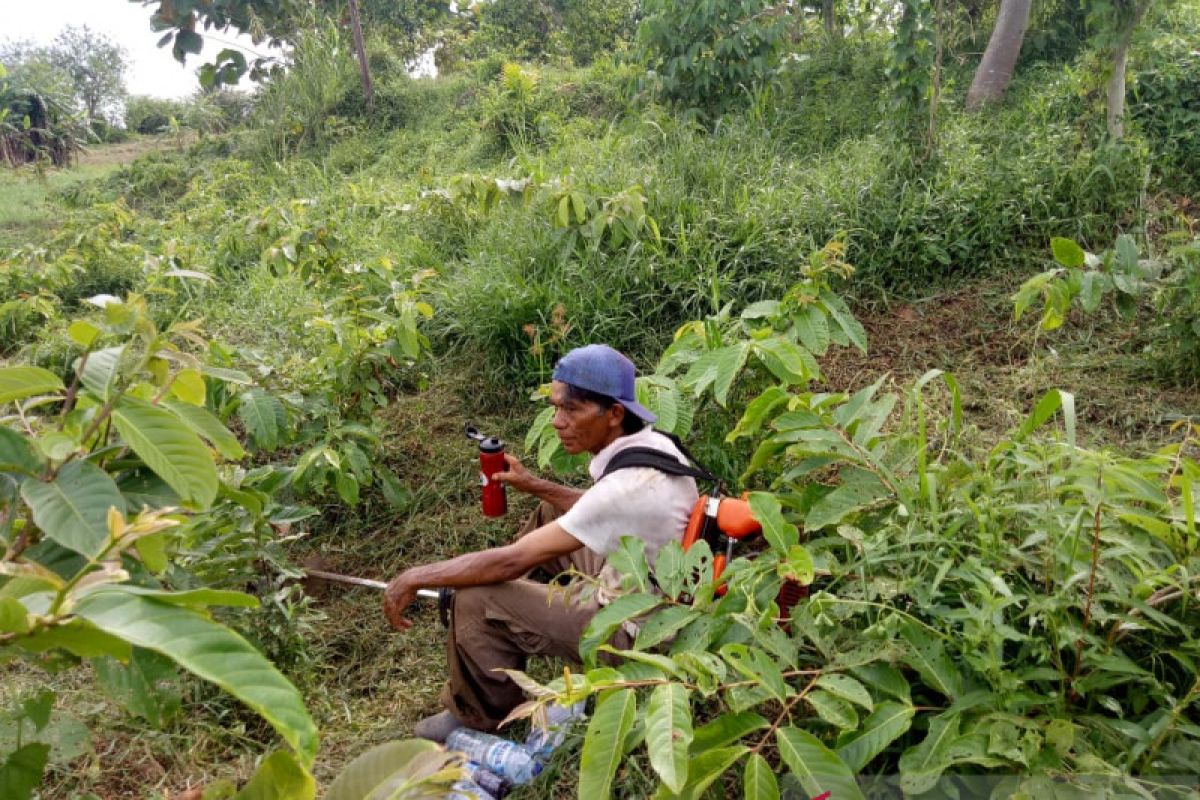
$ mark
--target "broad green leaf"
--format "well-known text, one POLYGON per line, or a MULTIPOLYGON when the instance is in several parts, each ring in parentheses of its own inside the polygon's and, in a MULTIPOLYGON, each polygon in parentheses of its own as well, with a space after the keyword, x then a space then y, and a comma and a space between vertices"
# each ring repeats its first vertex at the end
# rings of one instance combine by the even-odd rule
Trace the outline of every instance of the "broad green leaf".
POLYGON ((73 435, 57 430, 51 430, 43 433, 34 440, 42 456, 54 462, 61 462, 81 450, 81 444, 73 435))
POLYGON ((257 447, 268 452, 275 450, 282 442, 286 426, 286 412, 279 400, 256 386, 242 392, 239 396, 237 412, 257 447))
POLYGON ((106 586, 104 591, 121 593, 149 598, 169 604, 198 610, 214 606, 249 608, 259 608, 260 602, 255 596, 238 591, 204 588, 178 591, 137 586, 129 583, 118 586, 106 586))
POLYGON ((654 576, 659 589, 664 596, 671 599, 677 598, 682 590, 686 579, 685 570, 686 557, 679 541, 673 539, 658 550, 654 565, 654 576))
POLYGON ((299 763, 291 753, 284 751, 275 751, 261 763, 248 783, 235 795, 234 800, 313 800, 316 795, 316 782, 303 765, 299 763))
POLYGON ((0 405, 32 396, 60 391, 66 389, 59 377, 42 368, 29 366, 0 368, 0 405))
POLYGON ((0 633, 25 633, 30 630, 29 615, 28 610, 16 597, 0 596, 0 633))
POLYGON ((71 339, 82 347, 90 349, 102 332, 100 328, 93 324, 85 320, 80 319, 72 322, 68 328, 68 335, 71 339))
POLYGON ((1105 276, 1095 271, 1086 271, 1081 278, 1079 294, 1080 303, 1084 311, 1090 314, 1098 309, 1103 296, 1105 285, 1105 276))
POLYGON ((865 354, 867 350, 867 338, 865 330, 842 299, 831 292, 822 292, 820 298, 830 316, 844 333, 850 344, 865 354))
POLYGON ((853 706, 848 702, 828 692, 821 690, 814 690, 805 695, 805 699, 822 720, 842 730, 849 730, 857 728, 859 720, 853 706))
POLYGON ((154 729, 162 729, 169 720, 176 715, 182 705, 174 663, 159 654, 140 648, 134 648, 128 663, 123 664, 112 658, 96 659, 93 663, 98 684, 107 695, 131 713, 144 718, 154 729))
POLYGON ((723 747, 769 725, 769 720, 757 713, 748 711, 735 714, 722 714, 710 722, 695 730, 692 746, 692 755, 708 750, 723 747))
POLYGON ((193 431, 208 441, 224 458, 235 461, 244 458, 246 453, 233 433, 224 426, 216 416, 201 406, 167 400, 162 404, 193 431))
POLYGON ((780 561, 777 570, 777 574, 786 580, 792 580, 804 586, 811 584, 815 575, 815 567, 811 556, 807 549, 801 545, 792 545, 788 550, 786 558, 780 561))
POLYGON ((754 343, 759 357, 775 377, 789 385, 803 384, 810 380, 819 378, 819 368, 813 356, 799 344, 781 336, 774 336, 754 343))
POLYGON ((45 468, 44 462, 25 437, 6 427, 0 426, 0 472, 18 473, 32 477, 38 477, 45 468))
POLYGON ((1082 248, 1072 240, 1060 237, 1053 237, 1051 241, 1051 250, 1056 261, 1061 265, 1070 269, 1083 267, 1085 263, 1085 254, 1082 248))
POLYGON ((646 593, 651 591, 651 586, 649 578, 649 569, 646 558, 644 540, 633 536, 622 536, 616 549, 608 555, 607 563, 613 566, 623 577, 632 581, 632 587, 635 591, 646 593))
POLYGON ((592 664, 597 646, 608 641, 609 637, 625 622, 646 613, 660 605, 661 598, 648 594, 633 594, 620 597, 601 609, 591 620, 585 630, 579 644, 580 655, 586 664, 592 664))
POLYGON ((651 765, 666 786, 676 793, 681 792, 688 776, 688 749, 693 737, 691 714, 688 689, 680 683, 669 682, 658 686, 652 691, 646 710, 646 743, 651 765))
POLYGON ((891 492, 883 482, 874 474, 865 470, 847 468, 842 471, 842 484, 816 502, 809 510, 804 522, 806 530, 815 530, 842 522, 848 515, 891 497, 891 492))
POLYGON ((399 771, 403 770, 424 754, 440 752, 441 747, 433 742, 417 739, 407 739, 387 742, 372 748, 354 759, 342 769, 325 794, 325 800, 364 800, 378 787, 399 771))
POLYGON ((746 762, 743 780, 743 790, 745 800, 778 800, 780 796, 778 785, 774 774, 768 762, 759 753, 753 753, 746 762))
POLYGON ((194 432, 169 411, 134 398, 124 396, 113 409, 113 422, 122 437, 139 457, 160 477, 177 492, 184 503, 202 509, 208 508, 216 496, 218 487, 217 471, 210 453, 194 432))
POLYGON ((602 696, 599 700, 585 735, 580 761, 578 796, 581 800, 601 800, 610 797, 612 781, 623 754, 622 745, 633 724, 636 713, 636 698, 633 689, 621 689, 602 696))
POLYGON ((714 359, 715 368, 714 395, 717 401, 722 407, 726 406, 729 391, 733 384, 734 380, 744 365, 750 350, 748 343, 743 342, 720 349, 715 352, 714 359))
POLYGON ((339 497, 348 505, 357 505, 359 498, 359 483, 352 474, 342 471, 335 472, 335 487, 339 497))
POLYGON ((792 726, 788 726, 776 730, 776 740, 780 755, 791 771, 800 781, 807 793, 812 797, 828 791, 833 798, 856 800, 863 800, 863 796, 851 771, 839 757, 814 736, 806 731, 792 726))
POLYGON ((683 673, 672 657, 635 650, 621 650, 605 644, 599 646, 599 650, 617 655, 628 661, 636 662, 650 666, 659 673, 673 676, 677 678, 683 678, 683 673))
POLYGON ((827 318, 815 304, 804 305, 792 318, 795 330, 802 344, 813 353, 818 356, 823 356, 830 346, 830 335, 827 318))
POLYGON ((916 710, 911 706, 888 701, 879 704, 858 730, 849 734, 847 738, 840 740, 836 752, 853 773, 859 773, 891 743, 908 731, 916 710))
POLYGON ((123 515, 126 510, 125 501, 112 478, 103 470, 89 462, 76 460, 66 464, 52 482, 28 480, 22 484, 21 494, 32 511, 34 522, 52 540, 88 558, 98 555, 109 541, 107 518, 109 509, 114 507, 123 515))
POLYGON ((907 705, 911 705, 911 693, 909 685, 901 672, 888 664, 880 662, 876 662, 854 667, 850 670, 861 680, 867 683, 879 691, 900 701, 907 705))
POLYGON ((873 710, 873 702, 868 691, 858 680, 843 674, 830 673, 820 676, 816 682, 817 686, 835 695, 862 707, 869 712, 873 710))
POLYGON ((677 795, 672 795, 662 786, 655 798, 679 797, 683 800, 699 800, 713 783, 740 758, 747 752, 747 748, 740 746, 703 751, 693 758, 689 766, 689 780, 683 791, 677 795))
POLYGON ((49 757, 49 746, 43 743, 32 743, 10 753, 0 767, 0 796, 6 800, 29 800, 33 792, 41 783, 42 775, 49 757))
POLYGON ((215 684, 247 705, 266 720, 299 754, 304 765, 311 764, 317 748, 317 731, 298 691, 264 656, 235 632, 189 609, 164 603, 155 599, 110 589, 96 591, 82 598, 74 608, 74 613, 103 631, 166 656, 198 676, 215 684))
POLYGON ((203 377, 199 370, 187 368, 178 372, 171 384, 170 390, 172 395, 185 403, 195 407, 204 407, 206 400, 206 388, 203 377))
POLYGON ((770 386, 747 405, 746 410, 734 429, 726 437, 726 442, 733 442, 742 437, 756 434, 761 428, 768 414, 781 404, 787 401, 790 395, 784 387, 778 386, 770 386))
POLYGON ((775 495, 763 492, 752 492, 749 497, 749 503, 752 515, 762 526, 764 536, 775 551, 781 555, 786 555, 791 547, 799 543, 799 533, 795 525, 786 521, 783 517, 780 502, 775 495))
POLYGON ((60 649, 82 658, 92 658, 109 656, 126 661, 130 656, 131 649, 129 643, 123 639, 103 631, 84 620, 76 618, 65 624, 41 629, 29 635, 16 640, 12 643, 26 651, 38 653, 56 649, 60 649))
POLYGON ((640 625, 634 646, 639 650, 647 650, 665 641, 698 616, 701 613, 687 606, 671 606, 656 613, 640 625))
POLYGON ((738 643, 731 643, 720 647, 720 654, 730 666, 750 680, 758 682, 778 700, 783 701, 789 693, 779 664, 771 657, 761 650, 738 643))
POLYGON ((901 628, 900 635, 909 646, 901 659, 906 664, 916 670, 928 686, 951 699, 957 699, 962 694, 962 678, 953 661, 946 652, 941 639, 934 633, 913 623, 901 628))
POLYGON ((86 362, 79 359, 74 362, 74 367, 78 372, 81 362, 83 367, 80 377, 83 384, 87 389, 102 399, 107 400, 119 374, 120 361, 125 349, 122 345, 95 351, 88 354, 86 362))
POLYGON ((898 761, 901 774, 901 786, 907 794, 921 794, 932 788, 952 759, 951 747, 959 737, 959 716, 955 713, 946 713, 930 719, 928 732, 921 743, 906 750, 898 761))

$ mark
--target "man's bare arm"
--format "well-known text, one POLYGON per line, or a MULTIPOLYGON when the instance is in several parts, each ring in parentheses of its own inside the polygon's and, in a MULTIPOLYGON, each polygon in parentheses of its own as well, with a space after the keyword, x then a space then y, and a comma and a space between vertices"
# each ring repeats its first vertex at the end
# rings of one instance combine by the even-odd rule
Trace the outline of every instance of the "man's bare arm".
POLYGON ((385 593, 384 612, 392 626, 403 631, 413 624, 402 616, 403 612, 415 599, 417 590, 424 588, 460 588, 495 584, 519 578, 533 568, 554 558, 571 553, 583 546, 556 522, 551 522, 522 537, 512 544, 461 556, 432 564, 412 568, 401 573, 390 582, 385 593))
POLYGON ((505 454, 508 470, 493 474, 492 478, 501 481, 517 490, 534 496, 550 504, 562 512, 568 511, 583 494, 584 490, 578 489, 533 476, 514 455, 505 454))

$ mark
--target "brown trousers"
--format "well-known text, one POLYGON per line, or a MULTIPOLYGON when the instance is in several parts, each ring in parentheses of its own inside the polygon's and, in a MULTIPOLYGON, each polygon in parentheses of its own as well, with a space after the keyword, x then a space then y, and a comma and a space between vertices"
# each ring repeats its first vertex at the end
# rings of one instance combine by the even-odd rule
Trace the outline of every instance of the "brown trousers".
MULTIPOLYGON (((578 645, 582 633, 599 608, 595 599, 580 601, 575 592, 527 578, 499 584, 461 589, 455 593, 448 644, 449 679, 441 692, 441 702, 461 723, 476 730, 492 731, 526 698, 521 688, 499 669, 525 670, 528 655, 559 657, 578 664, 580 660, 578 645)), ((568 556, 553 559, 536 569, 551 578, 572 568, 586 575, 597 576, 606 559, 583 547, 568 556)), ((544 501, 525 523, 518 536, 522 536, 554 520, 561 512, 544 501)), ((628 648, 628 637, 621 631, 613 639, 614 646, 628 648)))

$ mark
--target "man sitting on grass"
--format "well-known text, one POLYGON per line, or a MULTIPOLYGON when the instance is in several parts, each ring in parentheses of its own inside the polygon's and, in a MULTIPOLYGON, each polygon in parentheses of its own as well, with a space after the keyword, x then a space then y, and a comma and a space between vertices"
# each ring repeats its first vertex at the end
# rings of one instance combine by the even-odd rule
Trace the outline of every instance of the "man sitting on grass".
MULTIPOLYGON (((635 367, 628 358, 607 345, 591 345, 570 351, 555 365, 550 402, 557 409, 552 421, 564 449, 571 454, 590 452, 589 471, 595 483, 583 491, 532 476, 517 458, 506 454, 507 470, 490 477, 542 500, 514 543, 403 571, 388 584, 383 611, 393 627, 405 631, 413 622, 401 616, 422 588, 451 587, 456 589, 448 647, 449 678, 440 698, 446 710, 420 721, 413 732, 419 737, 441 742, 459 725, 490 732, 524 699, 522 691, 501 669, 524 670, 528 654, 555 656, 579 662, 578 642, 584 629, 618 583, 616 572, 604 562, 625 535, 641 538, 651 560, 663 544, 681 539, 698 493, 694 480, 645 467, 622 468, 599 480, 614 454, 632 446, 653 448, 688 463, 670 439, 649 427, 656 417, 635 401, 635 367), (584 600, 582 581, 572 584, 567 591, 550 594, 546 585, 524 577, 539 568, 551 577, 572 568, 599 581, 599 589, 584 600)), ((618 649, 630 646, 630 636, 620 630, 611 641, 618 649)))

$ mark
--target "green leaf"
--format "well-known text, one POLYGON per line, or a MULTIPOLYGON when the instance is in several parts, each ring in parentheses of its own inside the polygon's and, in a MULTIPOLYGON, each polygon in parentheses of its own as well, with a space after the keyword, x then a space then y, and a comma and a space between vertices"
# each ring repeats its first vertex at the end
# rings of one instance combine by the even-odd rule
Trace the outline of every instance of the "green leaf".
POLYGON ((298 762, 292 754, 285 751, 275 751, 261 763, 248 783, 235 795, 234 800, 313 800, 316 795, 316 783, 304 766, 298 762))
POLYGON ((128 664, 123 664, 112 658, 96 659, 93 663, 98 685, 111 698, 129 712, 145 719, 154 729, 162 729, 178 712, 181 706, 181 696, 177 684, 177 675, 173 662, 154 652, 140 648, 134 648, 128 664))
POLYGON ((1082 276, 1080 285, 1079 298, 1083 310, 1088 313, 1092 313, 1097 310, 1101 302, 1105 285, 1105 279, 1103 275, 1094 271, 1087 271, 1082 276))
POLYGON ((805 695, 805 699, 822 720, 842 730, 848 730, 857 728, 859 720, 856 712, 850 703, 828 692, 821 690, 814 690, 805 695))
POLYGON ((865 470, 846 468, 841 473, 842 483, 815 503, 809 510, 804 522, 805 528, 811 531, 840 523, 849 515, 891 496, 891 491, 875 474, 865 470))
POLYGON ((38 477, 45 467, 45 463, 26 438, 9 428, 0 426, 0 472, 18 473, 32 477, 38 477))
MULTIPOLYGON (((747 752, 747 748, 742 746, 724 748, 704 751, 693 758, 689 767, 689 780, 683 791, 677 796, 685 800, 699 800, 708 788, 712 784, 741 757, 747 752)), ((661 789, 655 796, 656 798, 669 796, 661 789)))
POLYGON ((279 400, 256 386, 242 392, 239 396, 237 412, 257 447, 268 452, 275 450, 281 443, 286 423, 286 412, 279 400))
POLYGON ((786 580, 792 580, 804 586, 811 584, 815 575, 815 567, 811 556, 807 549, 801 545, 793 545, 788 550, 786 558, 781 560, 777 568, 777 574, 786 580))
POLYGON ((822 292, 820 298, 830 316, 842 330, 851 344, 863 353, 867 354, 867 338, 865 330, 842 299, 831 292, 822 292))
POLYGON ((193 431, 208 441, 224 458, 235 461, 243 458, 247 455, 240 443, 231 431, 223 425, 219 419, 205 408, 172 400, 165 400, 163 405, 193 431))
POLYGON ((90 349, 102 332, 100 328, 90 322, 81 319, 71 323, 67 332, 69 337, 73 341, 86 349, 90 349))
POLYGON ((64 650, 82 658, 92 658, 109 656, 126 661, 130 656, 131 648, 126 641, 103 631, 81 619, 74 619, 66 624, 38 630, 30 635, 15 640, 14 644, 27 651, 37 653, 58 649, 64 650))
POLYGON ((727 402, 729 392, 734 380, 744 365, 750 350, 748 342, 742 342, 717 350, 714 354, 715 375, 714 384, 714 395, 719 405, 724 407, 727 402))
POLYGON ((347 472, 338 470, 335 474, 335 487, 339 497, 347 504, 352 506, 357 505, 359 498, 359 484, 353 475, 347 472))
POLYGON ((809 304, 802 307, 800 311, 793 316, 792 320, 797 334, 802 344, 813 353, 818 356, 823 356, 830 346, 830 334, 827 317, 816 304, 809 304))
POLYGON ((1056 261, 1064 267, 1073 269, 1083 267, 1086 260, 1084 251, 1077 243, 1072 240, 1060 237, 1053 237, 1051 241, 1051 250, 1056 261))
POLYGON ((119 586, 107 586, 103 591, 116 592, 149 598, 173 605, 200 610, 212 606, 247 608, 259 608, 260 602, 255 596, 238 591, 206 588, 180 591, 143 587, 130 584, 124 584, 119 586))
POLYGON ((722 714, 710 722, 695 730, 692 746, 692 755, 708 750, 722 747, 736 741, 753 732, 768 726, 769 721, 758 713, 747 711, 735 714, 722 714))
POLYGON ((666 786, 676 793, 681 792, 688 776, 688 749, 693 737, 693 732, 688 689, 681 684, 672 682, 657 686, 651 694, 646 711, 646 743, 651 765, 666 786))
POLYGON ((176 416, 164 409, 130 397, 123 397, 115 406, 112 413, 113 422, 122 437, 139 457, 160 477, 177 492, 184 503, 200 509, 207 509, 216 497, 218 486, 216 467, 208 450, 197 436, 176 416))
MULTIPOLYGON (((119 373, 120 360, 126 348, 122 346, 99 350, 89 353, 80 376, 83 384, 87 389, 106 401, 119 373)), ((82 358, 74 361, 74 368, 78 371, 82 358)))
POLYGON ((890 744, 908 731, 916 712, 912 706, 888 701, 879 704, 865 721, 860 729, 839 742, 836 752, 852 772, 859 773, 890 744))
POLYGON ((782 758, 810 796, 815 796, 829 790, 831 798, 855 800, 863 800, 863 796, 851 771, 836 754, 824 746, 815 736, 799 728, 788 726, 776 730, 776 741, 782 758))
POLYGON ((608 555, 607 563, 613 566, 623 577, 632 579, 632 586, 635 591, 646 593, 652 591, 649 579, 649 568, 646 560, 644 540, 633 536, 622 536, 616 549, 608 555))
POLYGON ((0 404, 2 404, 32 396, 65 390, 62 382, 56 375, 40 367, 22 366, 0 368, 0 404))
POLYGON ((635 642, 635 648, 639 650, 647 650, 663 642, 672 636, 701 613, 688 606, 677 605, 666 608, 654 614, 640 625, 635 642))
POLYGON ((0 633, 27 633, 30 629, 28 609, 18 600, 14 597, 0 596, 0 633))
POLYGON ((623 754, 622 745, 633 724, 636 713, 636 699, 633 689, 622 689, 606 694, 600 698, 586 732, 580 762, 578 797, 582 800, 597 800, 610 797, 612 781, 623 754))
POLYGON ((778 800, 780 796, 778 785, 774 774, 769 764, 763 756, 755 753, 747 759, 743 779, 744 800, 778 800))
POLYGON ((43 743, 28 744, 9 754, 0 769, 0 796, 6 800, 29 800, 33 792, 41 783, 42 777, 49 755, 49 746, 43 743))
POLYGON ((756 434, 760 429, 768 414, 781 404, 787 401, 790 395, 784 387, 778 386, 770 386, 747 405, 746 410, 734 429, 727 435, 725 441, 731 443, 744 436, 750 436, 756 434))
POLYGON ((778 554, 786 556, 790 548, 799 543, 799 533, 797 527, 783 518, 779 500, 775 495, 763 492, 752 492, 749 497, 749 504, 752 515, 763 527, 763 535, 778 554))
POLYGON ((830 673, 821 675, 816 682, 817 686, 835 695, 862 707, 869 712, 873 710, 873 702, 868 691, 858 680, 843 674, 830 673))
POLYGON ((442 748, 434 742, 416 739, 390 741, 372 748, 357 757, 345 766, 327 790, 324 800, 363 800, 371 795, 373 791, 398 772, 408 769, 420 756, 440 752, 442 748))
POLYGON ((591 665, 594 660, 595 652, 599 645, 608 641, 609 637, 626 621, 646 613, 660 605, 661 598, 648 594, 633 594, 620 597, 601 609, 592 619, 584 631, 579 644, 580 655, 585 664, 591 665))
POLYGON ((20 492, 32 511, 34 522, 52 540, 88 558, 98 555, 109 541, 107 519, 109 508, 114 507, 124 515, 126 508, 125 501, 111 476, 88 461, 73 461, 64 466, 53 481, 24 481, 20 492))
POLYGON ((85 596, 75 606, 74 613, 103 631, 166 656, 199 677, 212 682, 247 705, 266 720, 299 754, 304 765, 311 764, 317 748, 317 731, 298 691, 261 653, 235 632, 189 609, 113 589, 102 589, 85 596))
POLYGON ((956 668, 953 661, 946 652, 942 642, 934 633, 922 627, 910 623, 900 630, 900 635, 909 646, 901 659, 906 664, 916 670, 928 686, 953 700, 962 694, 962 676, 956 668))
POLYGON ((951 748, 959 736, 959 716, 955 713, 946 713, 930 719, 929 731, 921 743, 906 750, 898 761, 901 774, 901 786, 907 794, 921 794, 932 788, 952 760, 951 748))
POLYGON ((206 400, 206 388, 204 380, 199 370, 190 368, 179 370, 170 386, 170 390, 172 395, 185 403, 195 407, 204 407, 206 400))
POLYGON ((789 385, 802 384, 819 377, 819 368, 811 354, 802 347, 791 340, 780 336, 774 336, 754 343, 760 358, 774 376, 789 385))
POLYGON ((1019 440, 1027 437, 1053 417, 1057 411, 1062 410, 1064 421, 1064 427, 1067 432, 1069 441, 1074 444, 1075 417, 1074 410, 1074 398, 1072 394, 1058 389, 1052 389, 1045 393, 1039 400, 1034 409, 1021 425, 1014 437, 1019 440))

